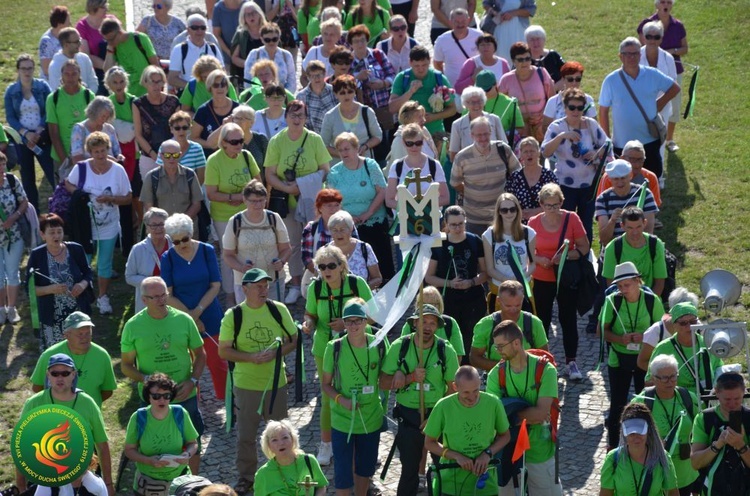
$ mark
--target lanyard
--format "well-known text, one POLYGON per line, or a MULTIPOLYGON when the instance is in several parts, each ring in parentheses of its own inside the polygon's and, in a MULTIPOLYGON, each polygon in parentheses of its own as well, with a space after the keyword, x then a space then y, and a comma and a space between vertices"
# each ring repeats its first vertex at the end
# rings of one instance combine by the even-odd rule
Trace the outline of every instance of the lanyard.
POLYGON ((364 370, 359 362, 347 336, 346 340, 347 344, 354 359, 356 365, 358 369, 362 375, 365 379, 368 386, 369 384, 369 380, 370 358, 370 349, 366 342, 365 346, 367 357, 367 364, 364 370))
POLYGON ((641 301, 643 297, 642 292, 639 296, 634 316, 631 316, 628 303, 625 300, 625 308, 628 318, 630 325, 630 332, 634 333, 638 332, 637 328, 639 311, 640 311, 641 301))
POLYGON ((509 363, 505 364, 508 367, 507 374, 509 380, 515 390, 517 395, 521 398, 526 399, 526 395, 528 391, 529 385, 529 372, 531 368, 531 364, 529 359, 527 358, 526 372, 525 383, 525 387, 522 394, 519 389, 516 385, 513 379, 513 372, 511 367, 509 363))
MULTIPOLYGON (((673 427, 674 421, 675 412, 678 400, 679 394, 676 390, 673 402, 672 409, 670 414, 668 414, 669 426, 671 428, 673 427)), ((667 410, 662 401, 659 397, 657 392, 655 397, 660 401, 658 401, 666 416, 667 414, 667 410)))
POLYGON ((333 292, 334 291, 329 284, 328 288, 329 292, 328 298, 329 314, 329 321, 333 321, 341 316, 344 302, 343 300, 344 296, 344 285, 346 281, 342 279, 341 285, 338 296, 335 296, 333 292), (334 304, 334 299, 338 300, 338 314, 336 311, 336 307, 334 304))
MULTIPOLYGON (((694 369, 682 348, 682 345, 677 342, 677 338, 676 333, 670 340, 676 352, 679 356, 683 363, 683 364, 688 370, 696 383, 698 383, 700 380, 698 372, 694 369)), ((700 366, 700 360, 699 362, 699 368, 700 366)))
MULTIPOLYGON (((642 471, 641 469, 640 477, 636 477, 635 472, 634 465, 635 461, 630 455, 628 449, 629 461, 630 469, 633 480, 634 485, 636 490, 634 494, 637 496, 641 495, 641 490, 643 479, 644 473, 647 471, 644 464, 642 471)), ((646 455, 645 459, 649 458, 648 457, 648 449, 647 447, 646 455)))
POLYGON ((293 464, 295 469, 295 475, 293 480, 294 482, 290 483, 289 479, 285 476, 280 465, 277 460, 273 460, 273 462, 277 467, 279 474, 279 476, 286 489, 292 491, 295 495, 298 488, 296 482, 300 480, 299 474, 299 470, 297 468, 297 459, 295 456, 295 460, 293 464))

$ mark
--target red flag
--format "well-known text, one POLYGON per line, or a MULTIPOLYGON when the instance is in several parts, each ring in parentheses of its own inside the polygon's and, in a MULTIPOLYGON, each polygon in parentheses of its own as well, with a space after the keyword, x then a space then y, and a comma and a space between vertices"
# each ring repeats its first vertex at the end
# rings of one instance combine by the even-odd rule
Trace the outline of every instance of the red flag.
POLYGON ((527 422, 525 418, 521 425, 516 443, 512 457, 512 462, 514 463, 520 459, 523 456, 524 452, 530 448, 530 446, 527 428, 527 422))

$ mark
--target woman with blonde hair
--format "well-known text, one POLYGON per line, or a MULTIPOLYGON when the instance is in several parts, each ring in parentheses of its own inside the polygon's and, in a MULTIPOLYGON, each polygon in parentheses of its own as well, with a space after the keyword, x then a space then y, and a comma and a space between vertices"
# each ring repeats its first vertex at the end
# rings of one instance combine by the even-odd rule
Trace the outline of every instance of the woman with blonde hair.
MULTIPOLYGON (((387 158, 388 165, 384 171, 384 175, 387 177, 391 166, 396 161, 405 157, 407 153, 403 138, 403 129, 408 124, 416 124, 422 129, 423 143, 422 152, 430 158, 434 158, 438 157, 438 151, 430 132, 423 126, 426 122, 426 112, 424 107, 419 103, 413 100, 408 100, 400 109, 398 115, 398 121, 400 125, 393 136, 391 144, 391 150, 387 158)), ((447 140, 443 146, 447 146, 447 140)))
MULTIPOLYGON (((192 69, 192 76, 180 97, 180 102, 182 106, 182 110, 193 113, 201 106, 205 103, 212 99, 212 95, 207 80, 210 74, 218 70, 223 71, 223 67, 218 59, 211 55, 203 55, 197 60, 192 69)), ((230 83, 227 94, 228 98, 234 101, 239 101, 235 88, 230 83)))
MULTIPOLYGON (((461 329, 456 319, 444 313, 444 301, 439 288, 432 286, 425 286, 422 295, 422 303, 434 306, 442 316, 445 326, 439 326, 435 332, 435 336, 448 341, 454 348, 458 357, 459 364, 466 353, 465 352, 461 329)), ((408 335, 415 331, 411 320, 407 320, 402 327, 402 336, 408 335)), ((418 315, 420 308, 419 301, 415 301, 414 308, 414 313, 418 315)))
POLYGON ((263 45, 260 32, 261 27, 267 23, 265 14, 259 5, 253 1, 248 1, 241 5, 239 13, 239 25, 237 30, 234 34, 230 44, 231 58, 230 76, 234 79, 239 82, 238 88, 243 88, 245 82, 243 78, 244 68, 246 59, 251 50, 262 47, 263 45))

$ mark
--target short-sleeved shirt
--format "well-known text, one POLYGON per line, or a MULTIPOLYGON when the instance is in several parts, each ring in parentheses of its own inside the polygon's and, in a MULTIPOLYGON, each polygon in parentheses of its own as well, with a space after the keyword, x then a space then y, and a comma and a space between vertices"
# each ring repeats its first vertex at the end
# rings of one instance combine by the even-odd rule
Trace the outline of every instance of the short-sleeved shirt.
MULTIPOLYGON (((587 234, 579 217, 576 213, 561 210, 562 217, 559 229, 554 232, 550 232, 545 229, 542 223, 542 217, 543 213, 535 216, 530 219, 528 225, 536 231, 536 250, 535 257, 538 255, 552 259, 560 246, 560 238, 565 216, 569 214, 569 220, 566 232, 564 238, 570 240, 569 250, 575 250, 575 239, 579 239, 587 234)), ((543 267, 538 263, 533 274, 533 278, 541 281, 550 282, 555 282, 556 278, 555 269, 543 267)))
POLYGON ((37 407, 49 404, 53 404, 70 408, 79 414, 79 418, 86 422, 91 430, 92 437, 95 444, 107 442, 108 438, 105 427, 101 410, 94 400, 88 394, 83 391, 79 391, 74 399, 69 401, 54 400, 51 395, 51 389, 46 389, 35 394, 26 400, 23 406, 20 418, 24 418, 28 412, 37 407))
POLYGON ((151 204, 156 207, 164 209, 171 215, 177 213, 185 213, 192 203, 202 201, 202 192, 198 178, 194 177, 192 181, 188 180, 188 173, 186 168, 178 164, 174 183, 171 182, 164 167, 160 166, 148 172, 143 181, 140 197, 141 202, 151 204), (156 192, 156 197, 152 194, 153 190, 152 182, 158 176, 156 192))
POLYGON ((331 85, 327 83, 319 95, 314 92, 309 85, 298 92, 295 98, 306 103, 308 115, 306 125, 307 128, 317 133, 321 132, 324 115, 330 110, 337 106, 339 102, 336 98, 331 85))
MULTIPOLYGON (((631 183, 639 185, 645 182, 653 196, 657 207, 661 207, 662 202, 660 192, 659 179, 654 173, 642 167, 639 174, 633 176, 631 183)), ((606 190, 612 187, 612 183, 606 171, 602 176, 597 192, 597 196, 606 190)))
MULTIPOLYGON (((677 49, 682 47, 682 40, 686 38, 687 34, 683 23, 679 20, 670 15, 669 23, 664 28, 663 36, 660 44, 660 48, 667 51, 671 49, 677 49)), ((646 23, 653 21, 659 20, 658 12, 641 21, 637 29, 637 33, 641 34, 646 23)), ((681 59, 681 55, 673 55, 678 75, 684 73, 684 68, 681 59)))
MULTIPOLYGON (((641 494, 638 489, 642 487, 645 477, 645 466, 631 459, 623 448, 617 448, 607 454, 601 470, 601 488, 613 490, 615 494, 630 495, 641 494), (614 456, 618 456, 617 470, 614 467, 614 456), (635 485, 638 480, 638 486, 635 485)), ((678 488, 675 470, 671 458, 667 457, 668 469, 667 473, 660 464, 653 469, 652 484, 648 496, 659 496, 670 490, 678 488)))
MULTIPOLYGON (((271 302, 278 309, 282 319, 283 327, 279 325, 266 304, 257 309, 251 308, 244 302, 239 305, 242 310, 242 322, 239 334, 237 334, 237 350, 248 353, 259 353, 273 346, 277 337, 287 344, 290 340, 289 334, 297 330, 292 317, 285 305, 277 302, 271 302)), ((247 362, 236 362, 233 374, 235 386, 241 389, 256 391, 264 391, 274 373, 275 359, 262 364, 258 364, 247 362)), ((219 342, 232 342, 235 336, 233 311, 230 307, 226 312, 221 322, 221 330, 219 336, 219 342)), ((282 359, 279 381, 279 387, 286 385, 285 365, 282 359)))
MULTIPOLYGON (((610 217, 616 209, 631 206, 636 206, 641 192, 635 193, 640 186, 632 183, 630 189, 625 196, 620 196, 615 192, 614 188, 609 188, 597 196, 595 203, 595 211, 594 218, 597 219, 601 216, 605 216, 610 217)), ((658 213, 659 209, 650 190, 647 189, 646 196, 643 208, 644 213, 658 213)), ((615 225, 613 236, 618 236, 624 233, 620 220, 615 225)))
MULTIPOLYGON (((139 371, 147 375, 157 372, 162 372, 178 383, 188 380, 191 376, 192 370, 192 362, 190 351, 203 346, 203 340, 193 319, 186 313, 168 306, 166 317, 161 319, 152 318, 145 309, 127 321, 122 331, 121 344, 121 353, 135 351, 139 371)), ((139 395, 143 388, 143 383, 138 383, 139 395)), ((194 390, 190 396, 196 395, 194 390)))
MULTIPOLYGON (((435 337, 446 340, 453 348, 458 356, 462 356, 466 355, 465 348, 463 342, 461 330, 457 321, 449 315, 443 314, 442 317, 445 322, 445 326, 440 325, 434 333, 435 337), (450 327, 450 336, 448 336, 448 327, 450 327)), ((405 336, 416 332, 416 328, 408 321, 403 324, 401 336, 405 336)))
MULTIPOLYGON (((503 405, 494 395, 481 391, 476 404, 470 408, 464 406, 460 403, 457 392, 438 401, 430 415, 424 430, 425 435, 436 439, 442 436, 442 443, 444 447, 462 454, 473 459, 478 456, 493 443, 497 435, 507 432, 509 428, 509 422, 503 405)), ((459 469, 441 471, 443 493, 461 495, 461 492, 454 492, 454 488, 461 487, 472 488, 472 494, 493 496, 498 493, 496 470, 488 470, 489 477, 483 489, 476 487, 477 476, 470 472, 459 469)), ((441 457, 441 463, 448 463, 453 461, 441 457)))
POLYGON ((590 151, 596 151, 605 144, 607 137, 596 120, 585 117, 582 122, 586 124, 586 128, 571 128, 565 119, 559 119, 552 122, 546 132, 542 146, 543 153, 547 143, 562 133, 572 131, 580 136, 580 140, 574 144, 571 140, 563 139, 558 146, 554 154, 557 160, 555 172, 561 185, 571 188, 581 189, 590 187, 596 173, 595 164, 589 164, 581 157, 590 151))
POLYGON ((649 327, 643 334, 643 344, 647 344, 655 348, 659 342, 672 336, 672 335, 662 319, 649 327))
POLYGON ((329 324, 331 320, 341 318, 343 309, 347 301, 357 296, 368 302, 372 297, 372 292, 364 279, 356 276, 356 295, 350 285, 350 281, 347 276, 338 290, 331 290, 327 283, 314 281, 309 285, 305 309, 306 313, 315 316, 317 320, 313 341, 312 354, 317 357, 322 357, 325 351, 327 343, 331 340, 339 337, 339 334, 332 331, 329 324), (315 286, 320 284, 320 299, 315 296, 315 286))
POLYGON ((169 56, 169 72, 173 71, 179 73, 179 78, 186 82, 190 80, 192 76, 193 67, 198 59, 202 56, 208 55, 216 58, 222 61, 222 56, 220 48, 215 44, 205 41, 203 45, 199 47, 193 43, 189 39, 173 47, 169 56), (184 46, 188 48, 184 51, 184 46))
MULTIPOLYGON (((453 242, 446 238, 443 246, 431 249, 431 261, 436 261, 435 277, 450 280, 458 277, 464 280, 472 280, 480 272, 479 259, 484 257, 484 253, 481 239, 473 233, 466 232, 466 239, 459 242, 453 242)), ((472 302, 478 299, 484 299, 484 290, 480 284, 466 289, 445 288, 444 299, 453 302, 472 302)))
MULTIPOLYGON (((494 346, 494 341, 492 337, 492 332, 496 324, 502 321, 503 317, 494 318, 499 312, 495 312, 482 318, 475 326, 472 341, 472 347, 485 350, 484 356, 489 360, 496 361, 503 359, 494 346)), ((537 316, 529 314, 531 318, 531 333, 533 344, 528 342, 525 336, 525 332, 523 333, 522 344, 524 349, 540 348, 548 344, 548 339, 542 322, 537 316)), ((516 322, 519 327, 525 331, 524 327, 524 312, 522 312, 516 322)))
MULTIPOLYGON (((459 365, 456 352, 450 344, 444 341, 445 363, 440 359, 438 351, 438 338, 433 340, 431 348, 422 350, 426 374, 423 386, 425 407, 431 408, 445 395, 448 383, 452 382, 459 365)), ((383 373, 391 375, 400 370, 406 375, 413 372, 418 367, 419 359, 416 341, 418 341, 416 333, 400 337, 393 342, 383 365, 383 373), (402 346, 409 346, 404 356, 404 364, 398 365, 402 346)), ((396 392, 396 402, 406 407, 416 409, 420 407, 420 383, 415 382, 396 392)))
MULTIPOLYGON (((103 59, 105 58, 103 43, 105 41, 98 28, 91 26, 86 19, 86 17, 82 17, 75 25, 75 27, 82 39, 87 41, 90 53, 103 59)), ((109 19, 118 20, 118 18, 111 14, 106 14, 105 19, 109 19)))
MULTIPOLYGON (((609 330, 616 335, 621 336, 627 333, 642 333, 654 323, 659 321, 665 312, 660 298, 655 295, 653 310, 650 316, 645 301, 645 292, 641 290, 638 301, 632 303, 623 298, 620 306, 616 311, 617 317, 609 330)), ((628 345, 612 342, 607 365, 611 367, 619 367, 618 353, 623 354, 636 355, 640 352, 641 344, 632 344, 628 345)), ((615 299, 617 292, 607 296, 602 311, 601 321, 606 325, 612 322, 615 314, 615 299)))
POLYGON ((434 44, 434 62, 443 62, 445 74, 453 86, 455 85, 462 67, 465 62, 478 54, 478 50, 476 41, 483 33, 475 28, 468 28, 467 35, 459 41, 452 30, 439 35, 434 44))
POLYGON ((102 391, 114 391, 117 386, 110 355, 104 348, 95 343, 91 343, 91 348, 84 354, 74 354, 70 349, 66 339, 46 349, 39 358, 31 377, 32 385, 44 387, 48 363, 51 356, 60 353, 64 353, 72 358, 78 372, 78 379, 77 386, 89 395, 100 408, 102 404, 102 391))
MULTIPOLYGON (((651 360, 660 355, 668 355, 672 356, 676 359, 680 373, 677 381, 677 385, 687 388, 694 392, 695 388, 694 346, 682 346, 677 339, 677 334, 660 342, 655 348, 651 356, 651 360)), ((709 353, 709 370, 707 371, 705 365, 705 359, 703 355, 698 355, 698 375, 700 379, 702 389, 706 389, 706 377, 716 377, 715 370, 723 365, 721 359, 709 353)), ((705 345, 703 337, 696 333, 697 346, 698 350, 705 350, 705 345)), ((652 378, 650 368, 648 368, 646 376, 647 381, 652 378)))
POLYGON ((665 256, 665 246, 663 241, 653 235, 644 232, 645 241, 644 245, 639 248, 632 247, 624 235, 620 241, 622 245, 622 253, 619 261, 616 257, 615 245, 618 238, 613 239, 605 248, 604 263, 602 271, 602 276, 607 279, 613 279, 615 274, 615 269, 616 265, 628 261, 634 263, 640 274, 644 285, 652 287, 655 279, 665 279, 667 276, 667 270, 665 256), (656 237, 656 249, 653 259, 650 250, 650 237, 656 237))
MULTIPOLYGON (((424 179, 428 174, 431 175, 431 169, 429 166, 430 160, 433 160, 435 164, 435 173, 432 182, 443 183, 447 182, 443 168, 436 160, 426 157, 421 169, 421 178, 420 182, 423 193, 432 183, 424 179)), ((394 162, 390 168, 388 176, 388 179, 396 179, 397 184, 403 184, 406 178, 413 169, 406 163, 405 159, 394 162), (398 163, 402 162, 401 173, 400 177, 398 174, 398 163)), ((408 185, 408 190, 414 195, 416 195, 416 183, 413 182, 408 185)))
MULTIPOLYGON (((55 124, 58 126, 60 138, 64 149, 70 154, 72 129, 75 123, 86 121, 85 110, 89 102, 95 98, 94 93, 85 88, 81 87, 79 91, 73 95, 68 94, 65 90, 61 88, 48 95, 45 106, 46 114, 46 120, 48 124, 55 124), (55 95, 58 95, 57 102, 55 105, 55 95), (88 92, 88 98, 84 95, 88 92)), ((54 159, 60 161, 61 159, 53 146, 51 154, 54 159)))
POLYGON ((517 100, 499 92, 496 97, 488 99, 483 110, 489 113, 498 116, 506 133, 510 133, 511 129, 519 130, 523 128, 524 124, 523 115, 518 104, 517 100))
MULTIPOLYGON (((494 240, 494 230, 491 225, 482 235, 482 239, 492 246, 493 259, 484 261, 488 264, 492 263, 496 271, 500 272, 505 278, 515 280, 516 277, 511 268, 509 256, 511 255, 508 249, 508 241, 516 253, 521 265, 524 269, 528 268, 533 257, 533 253, 528 253, 529 244, 536 236, 536 232, 531 228, 527 226, 523 226, 526 236, 519 241, 514 240, 513 237, 503 234, 503 242, 498 242, 494 240)), ((502 282, 493 278, 493 284, 499 286, 502 282)))
MULTIPOLYGON (((208 158, 206 167, 204 185, 209 186, 216 186, 221 193, 240 195, 246 184, 253 178, 259 176, 260 171, 251 153, 243 150, 236 158, 229 157, 223 149, 219 149, 208 158)), ((245 209, 244 205, 233 206, 226 202, 212 201, 210 205, 211 217, 216 221, 225 222, 233 215, 245 209)))
POLYGON ((524 81, 520 81, 515 70, 513 70, 503 76, 498 83, 498 89, 500 92, 517 99, 520 109, 524 116, 541 116, 545 107, 548 97, 553 91, 554 83, 552 79, 544 68, 536 68, 535 73, 532 74, 530 78, 524 81))
POLYGON ((373 47, 384 31, 387 33, 389 29, 390 16, 389 9, 384 9, 378 4, 376 11, 372 17, 360 16, 359 17, 354 14, 354 10, 348 15, 344 21, 344 30, 349 31, 354 25, 365 25, 368 29, 370 33, 369 47, 373 47))
MULTIPOLYGON (((290 243, 287 229, 278 213, 266 210, 260 223, 254 223, 249 220, 244 212, 240 216, 239 232, 235 234, 233 222, 228 223, 222 238, 222 246, 224 250, 237 251, 237 257, 240 261, 251 260, 255 268, 263 269, 274 281, 276 273, 272 267, 273 261, 279 257, 278 244, 290 243), (273 216, 273 226, 269 221, 268 215, 273 216)), ((233 270, 234 284, 239 286, 245 273, 233 270)))
MULTIPOLYGON (((10 173, 6 173, 0 179, 3 183, 0 183, 0 208, 2 208, 6 216, 16 211, 18 207, 23 201, 28 200, 27 196, 19 179, 15 177, 9 179, 10 173)), ((21 230, 18 222, 14 222, 8 230, 3 229, 0 233, 0 245, 9 249, 9 245, 22 240, 21 230)), ((10 267, 6 267, 6 270, 14 270, 10 267)))
MULTIPOLYGON (((125 443, 127 445, 137 445, 140 453, 147 456, 161 455, 165 454, 176 455, 182 454, 185 443, 198 440, 198 434, 187 411, 186 412, 181 405, 170 406, 168 416, 160 420, 155 418, 151 412, 152 406, 146 407, 146 422, 142 435, 138 438, 137 419, 137 411, 132 414, 127 425, 125 443), (181 432, 174 416, 173 408, 179 408, 183 409, 183 423, 181 432)), ((138 472, 158 480, 171 480, 179 476, 186 467, 184 464, 177 467, 163 467, 157 468, 147 464, 135 462, 138 472)))
MULTIPOLYGON (((429 68, 425 77, 421 80, 423 84, 421 88, 414 93, 411 99, 418 102, 425 107, 427 113, 431 113, 435 112, 429 102, 429 98, 431 97, 438 82, 437 78, 440 77, 440 86, 451 88, 453 87, 447 77, 441 73, 431 68, 429 68)), ((400 96, 408 91, 412 81, 416 79, 411 68, 396 74, 391 91, 395 96, 400 96)), ((431 122, 426 123, 425 126, 431 133, 445 131, 442 118, 431 122)), ((455 96, 451 95, 448 102, 445 103, 446 106, 454 101, 455 96)))
MULTIPOLYGON (((341 161, 333 166, 327 177, 327 187, 338 190, 343 196, 342 208, 355 217, 363 214, 368 210, 372 202, 377 195, 377 188, 386 189, 386 182, 382 171, 374 159, 366 158, 361 166, 354 170, 350 170, 341 161)), ((370 226, 381 223, 385 220, 386 214, 385 206, 381 205, 375 212, 363 225, 370 226)))
MULTIPOLYGON (((206 158, 202 147, 196 142, 188 140, 188 148, 180 158, 179 161, 180 165, 190 169, 195 170, 206 166, 206 158)), ((156 165, 162 165, 163 163, 160 155, 156 161, 156 165)))
MULTIPOLYGON (((554 120, 566 117, 564 102, 562 96, 562 92, 559 92, 548 100, 544 110, 544 116, 554 120)), ((595 119, 597 118, 597 113, 595 101, 589 94, 585 94, 586 101, 583 116, 595 119)))
MULTIPOLYGON (((207 88, 205 81, 200 81, 195 78, 195 83, 192 83, 193 79, 188 79, 188 84, 180 97, 180 104, 191 109, 196 110, 213 98, 207 88)), ((234 85, 230 84, 228 88, 227 98, 235 102, 239 101, 234 85)))
POLYGON ((294 463, 287 465, 280 465, 275 458, 266 462, 255 474, 253 489, 256 494, 280 495, 296 494, 299 487, 298 483, 305 481, 305 477, 310 476, 317 484, 316 488, 324 487, 329 485, 328 479, 324 475, 316 458, 311 455, 301 454, 296 456, 294 463), (308 470, 308 462, 312 471, 308 470))
POLYGON ((544 185, 551 183, 558 184, 558 179, 555 172, 543 167, 539 180, 531 187, 522 169, 516 171, 511 174, 510 179, 506 182, 505 191, 514 194, 518 199, 522 209, 533 209, 539 207, 538 195, 544 185))
MULTIPOLYGON (((500 364, 495 365, 489 373, 487 381, 487 392, 496 396, 501 399, 505 397, 523 399, 531 405, 536 406, 540 398, 558 398, 557 369, 550 363, 545 364, 540 383, 537 389, 536 380, 536 369, 539 358, 529 354, 526 368, 519 372, 515 372, 507 361, 504 365, 506 372, 506 390, 504 395, 501 390, 498 377, 500 364)), ((550 425, 546 424, 529 424, 529 434, 530 448, 526 453, 526 462, 531 463, 542 463, 552 458, 555 452, 555 444, 551 437, 550 425)))
MULTIPOLYGON (((367 345, 361 348, 352 346, 347 335, 331 342, 326 345, 323 361, 323 371, 333 375, 333 386, 343 397, 351 399, 356 395, 357 410, 353 412, 337 402, 333 402, 331 408, 331 426, 338 431, 356 434, 365 434, 375 432, 381 427, 384 413, 383 406, 379 396, 379 377, 383 364, 380 357, 379 346, 369 347, 375 338, 371 335, 367 335, 367 345), (338 363, 334 363, 335 346, 339 346, 338 363), (354 415, 354 423, 351 427, 352 415, 354 415)), ((387 355, 388 343, 384 342, 387 355)))
POLYGON ((115 60, 129 75, 129 81, 128 92, 136 96, 146 95, 146 88, 140 85, 140 80, 142 72, 149 64, 149 57, 156 57, 156 52, 151 41, 147 35, 143 33, 129 33, 127 40, 121 43, 116 47, 114 56, 115 60), (137 36, 140 42, 140 48, 136 43, 135 38, 137 36))
POLYGON ((122 196, 131 194, 131 188, 127 173, 123 167, 116 163, 112 163, 108 171, 103 174, 95 174, 87 160, 79 163, 74 166, 67 179, 72 184, 77 185, 81 167, 88 167, 82 190, 91 196, 91 227, 93 240, 108 240, 116 237, 120 231, 120 222, 119 207, 111 203, 100 203, 94 199, 100 196, 122 196))
MULTIPOLYGON (((52 29, 50 28, 41 36, 38 48, 39 60, 51 60, 53 57, 61 48, 58 38, 52 35, 52 29)), ((47 80, 48 75, 45 73, 40 64, 40 75, 42 79, 47 80)))

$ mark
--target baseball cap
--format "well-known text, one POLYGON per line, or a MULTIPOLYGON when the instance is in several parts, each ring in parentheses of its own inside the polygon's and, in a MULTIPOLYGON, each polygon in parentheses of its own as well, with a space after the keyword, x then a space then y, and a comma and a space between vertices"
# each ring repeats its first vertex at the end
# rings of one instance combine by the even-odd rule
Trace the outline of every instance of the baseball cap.
POLYGON ((494 73, 488 70, 482 70, 477 74, 475 84, 477 86, 485 91, 488 91, 497 85, 497 81, 496 77, 494 73))
POLYGON ((91 320, 89 316, 83 312, 79 311, 75 311, 68 316, 65 320, 63 326, 63 331, 78 329, 82 327, 89 326, 94 327, 95 325, 91 320))
POLYGON ((76 368, 75 364, 72 358, 66 354, 62 353, 51 355, 48 365, 48 369, 56 365, 63 365, 71 368, 72 369, 76 368))
POLYGON ((632 167, 630 163, 625 160, 621 159, 617 159, 607 164, 605 169, 607 174, 611 179, 616 178, 621 178, 625 177, 632 172, 632 167))
POLYGON ((273 279, 263 270, 258 268, 254 268, 245 272, 241 281, 243 285, 249 283, 256 283, 265 280, 271 281, 273 279))

